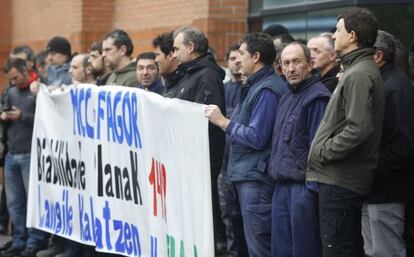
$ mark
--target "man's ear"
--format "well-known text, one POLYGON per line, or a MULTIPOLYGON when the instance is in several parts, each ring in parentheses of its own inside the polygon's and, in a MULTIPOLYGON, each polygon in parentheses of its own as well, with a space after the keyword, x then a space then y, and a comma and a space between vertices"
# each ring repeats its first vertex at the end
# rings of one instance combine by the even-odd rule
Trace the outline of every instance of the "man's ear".
POLYGON ((127 48, 125 45, 121 45, 119 49, 118 48, 118 52, 121 54, 119 55, 126 56, 127 48))
POLYGON ((187 46, 186 47, 188 53, 190 54, 194 52, 194 43, 193 42, 189 42, 187 46))
POLYGON ((355 43, 358 44, 358 38, 355 32, 356 31, 352 31, 349 33, 350 37, 350 41, 351 43, 355 43))
POLYGON ((378 64, 384 61, 384 53, 381 51, 377 50, 375 54, 374 55, 374 60, 376 64, 378 64))
POLYGON ((309 63, 307 65, 307 69, 310 73, 312 70, 314 65, 314 61, 313 60, 309 61, 309 63))
POLYGON ((174 51, 169 51, 171 52, 167 55, 166 56, 167 61, 170 62, 174 59, 175 59, 174 55, 174 51))
POLYGON ((93 69, 92 68, 89 64, 85 69, 85 73, 88 75, 92 74, 93 69))
POLYGON ((337 55, 335 51, 334 51, 330 53, 329 56, 329 60, 330 62, 334 62, 337 58, 337 55))
POLYGON ((261 55, 260 52, 254 52, 256 53, 252 54, 253 61, 255 64, 260 62, 261 55))

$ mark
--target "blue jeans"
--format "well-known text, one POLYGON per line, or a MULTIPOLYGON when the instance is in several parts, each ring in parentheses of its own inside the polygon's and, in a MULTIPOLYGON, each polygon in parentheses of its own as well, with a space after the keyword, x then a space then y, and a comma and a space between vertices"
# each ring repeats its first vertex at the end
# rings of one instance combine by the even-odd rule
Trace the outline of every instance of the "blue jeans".
POLYGON ((272 257, 300 257, 304 256, 311 257, 322 257, 322 248, 319 228, 318 205, 318 194, 307 189, 304 183, 290 182, 292 183, 278 183, 273 196, 272 213, 272 257))
POLYGON ((40 247, 45 242, 45 233, 35 229, 26 229, 27 198, 29 180, 30 170, 30 154, 14 154, 8 153, 5 158, 4 170, 5 178, 5 185, 7 206, 13 227, 13 246, 20 248, 40 247))
POLYGON ((237 192, 244 225, 245 237, 248 250, 250 257, 271 257, 271 215, 272 197, 274 189, 274 186, 258 181, 247 181, 245 182, 239 182, 235 183, 236 190, 237 192))

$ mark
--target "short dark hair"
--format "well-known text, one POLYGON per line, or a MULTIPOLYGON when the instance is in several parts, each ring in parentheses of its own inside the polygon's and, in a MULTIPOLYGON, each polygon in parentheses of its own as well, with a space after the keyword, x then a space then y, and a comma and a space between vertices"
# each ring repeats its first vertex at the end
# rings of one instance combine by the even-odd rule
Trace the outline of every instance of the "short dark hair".
POLYGON ((285 46, 289 43, 295 41, 295 39, 289 34, 279 34, 279 35, 272 37, 273 41, 277 40, 275 39, 280 39, 281 44, 284 46, 285 46))
POLYGON ((226 59, 228 62, 230 54, 230 53, 234 51, 238 51, 240 47, 240 45, 237 41, 236 43, 233 43, 228 50, 226 54, 226 59))
POLYGON ((377 37, 378 29, 378 22, 376 17, 368 10, 364 8, 352 8, 354 9, 347 10, 342 13, 338 16, 337 20, 344 19, 345 28, 349 34, 352 31, 354 31, 357 37, 357 40, 359 47, 373 47, 377 37))
POLYGON ((407 75, 409 76, 409 54, 407 50, 404 47, 399 39, 395 38, 396 52, 394 60, 394 64, 402 71, 407 75))
POLYGON ((284 49, 289 46, 292 45, 297 45, 302 49, 305 59, 306 62, 309 63, 311 62, 311 53, 309 49, 306 45, 299 41, 294 41, 290 43, 284 48, 284 49))
POLYGON ((27 55, 27 60, 30 61, 35 62, 35 55, 33 51, 30 47, 26 45, 21 45, 23 46, 18 46, 13 49, 11 53, 11 54, 15 55, 19 54, 24 53, 27 55))
POLYGON ((174 32, 173 37, 176 38, 178 34, 183 33, 183 41, 184 45, 188 45, 191 41, 193 43, 194 47, 194 52, 202 55, 207 53, 209 48, 208 40, 204 33, 200 30, 194 27, 182 27, 174 32))
POLYGON ((173 36, 174 32, 172 30, 171 32, 160 34, 157 37, 153 39, 152 44, 154 48, 155 48, 159 47, 160 49, 164 54, 165 55, 167 55, 174 51, 174 47, 173 46, 174 40, 173 36))
POLYGON ((104 35, 103 40, 105 40, 109 38, 112 38, 114 42, 113 44, 119 49, 120 47, 125 46, 127 50, 126 49, 126 54, 127 56, 131 56, 133 52, 134 48, 133 44, 128 34, 123 30, 119 29, 116 29, 104 35))
POLYGON ((37 55, 36 53, 36 64, 40 66, 45 67, 46 65, 47 54, 46 50, 44 50, 40 51, 37 55))
POLYGON ((273 42, 272 38, 267 34, 260 32, 251 32, 247 33, 241 38, 240 43, 241 44, 245 43, 247 47, 247 51, 251 54, 258 52, 260 53, 260 60, 263 64, 268 65, 272 65, 275 59, 276 55, 276 51, 273 42))
POLYGON ((89 60, 90 55, 88 54, 80 54, 80 55, 82 58, 82 65, 85 70, 89 65, 90 65, 89 60))
POLYGON ((283 34, 289 34, 288 30, 283 25, 279 24, 272 24, 267 27, 266 28, 263 32, 273 37, 283 34))
POLYGON ((92 51, 98 51, 101 55, 102 53, 102 42, 93 42, 90 47, 89 51, 91 52, 92 51))
POLYGON ((396 54, 396 46, 394 37, 390 34, 384 31, 380 30, 378 30, 378 34, 374 47, 382 52, 383 52, 383 60, 386 62, 393 62, 396 54))
POLYGON ((142 52, 144 53, 139 54, 137 58, 137 62, 138 61, 142 59, 146 59, 155 60, 156 58, 156 56, 154 52, 142 52))
POLYGON ((26 64, 24 60, 19 58, 9 58, 6 62, 4 66, 4 72, 7 73, 14 68, 20 72, 21 73, 22 73, 28 70, 27 69, 26 64))

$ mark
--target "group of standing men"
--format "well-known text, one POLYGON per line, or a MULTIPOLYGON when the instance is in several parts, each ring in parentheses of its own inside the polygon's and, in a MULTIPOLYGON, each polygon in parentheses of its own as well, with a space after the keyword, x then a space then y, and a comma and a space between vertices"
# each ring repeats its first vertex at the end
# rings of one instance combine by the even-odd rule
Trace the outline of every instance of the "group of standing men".
MULTIPOLYGON (((241 250, 239 242, 228 244, 234 248, 231 256, 271 256, 275 257, 330 256, 407 256, 403 235, 405 223, 405 204, 413 200, 409 190, 414 177, 412 170, 414 163, 414 118, 409 112, 414 108, 414 85, 406 75, 398 69, 394 63, 396 44, 394 37, 388 33, 380 30, 376 17, 366 9, 353 9, 338 15, 336 30, 333 36, 325 33, 310 40, 306 46, 298 42, 287 43, 277 58, 278 64, 275 68, 282 80, 273 72, 270 57, 275 58, 272 39, 261 33, 249 33, 240 40, 240 73, 248 79, 241 87, 240 103, 230 118, 222 113, 216 105, 206 106, 206 115, 210 121, 226 132, 229 152, 226 168, 226 175, 235 191, 228 202, 236 201, 239 207, 244 226, 244 236, 248 251, 241 250)), ((234 226, 237 217, 234 213, 223 208, 228 224, 233 224, 230 239, 237 240, 240 232, 234 226)))
MULTIPOLYGON (((157 36, 153 41, 154 52, 140 54, 136 60, 132 60, 133 44, 127 33, 121 30, 115 30, 105 35, 101 43, 93 43, 89 54, 80 54, 71 59, 70 42, 58 36, 50 40, 46 49, 50 64, 44 82, 51 87, 67 84, 86 83, 137 87, 173 98, 177 98, 206 105, 205 114, 209 121, 210 164, 212 187, 214 228, 217 242, 222 217, 225 224, 229 256, 274 257, 333 256, 406 256, 403 237, 405 201, 410 200, 408 191, 414 159, 414 119, 406 112, 413 107, 414 87, 409 79, 394 66, 395 47, 394 38, 386 32, 378 31, 378 23, 374 15, 364 9, 353 9, 338 16, 336 31, 333 35, 323 34, 310 40, 308 46, 296 41, 276 46, 276 41, 287 37, 272 38, 269 34, 255 32, 245 34, 237 45, 233 46, 227 56, 232 79, 224 85, 225 72, 217 64, 209 50, 208 39, 199 29, 187 27, 157 36), (335 60, 339 57, 343 71, 335 60)), ((34 72, 22 58, 11 58, 6 64, 5 69, 11 84, 0 118, 7 124, 7 142, 8 150, 5 160, 5 173, 7 204, 13 226, 13 239, 9 245, 3 247, 0 256, 78 256, 82 250, 77 244, 53 239, 46 251, 46 235, 38 230, 25 228, 27 189, 29 173, 31 133, 33 126, 36 85, 34 72)))

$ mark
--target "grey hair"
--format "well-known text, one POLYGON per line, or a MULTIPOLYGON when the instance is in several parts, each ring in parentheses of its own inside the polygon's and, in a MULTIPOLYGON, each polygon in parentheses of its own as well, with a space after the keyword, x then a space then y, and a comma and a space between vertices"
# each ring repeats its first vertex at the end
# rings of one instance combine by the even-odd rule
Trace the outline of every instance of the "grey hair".
POLYGON ((200 30, 194 27, 186 26, 188 27, 183 27, 175 31, 173 35, 174 39, 179 35, 177 34, 183 33, 183 41, 184 45, 188 45, 191 41, 193 43, 194 47, 194 52, 202 55, 207 53, 208 51, 209 46, 208 44, 208 40, 204 33, 200 30))
POLYGON ((332 39, 333 34, 329 32, 324 32, 319 35, 319 37, 324 38, 326 39, 328 44, 327 45, 326 50, 330 52, 333 52, 334 50, 334 42, 333 37, 332 39))
POLYGON ((374 45, 375 48, 383 52, 383 60, 386 62, 391 62, 394 60, 396 53, 396 47, 395 38, 390 34, 382 30, 378 30, 378 33, 376 41, 374 45))

